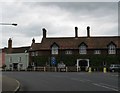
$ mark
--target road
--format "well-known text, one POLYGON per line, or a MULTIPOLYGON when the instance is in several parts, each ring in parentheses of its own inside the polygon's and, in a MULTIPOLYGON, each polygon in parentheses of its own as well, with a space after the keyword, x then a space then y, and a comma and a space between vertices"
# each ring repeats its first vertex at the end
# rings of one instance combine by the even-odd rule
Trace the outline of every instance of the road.
POLYGON ((17 79, 21 84, 21 91, 118 91, 118 73, 103 73, 101 72, 97 73, 79 72, 3 72, 3 75, 11 77, 17 79))
POLYGON ((2 92, 2 74, 0 70, 0 93, 2 92))

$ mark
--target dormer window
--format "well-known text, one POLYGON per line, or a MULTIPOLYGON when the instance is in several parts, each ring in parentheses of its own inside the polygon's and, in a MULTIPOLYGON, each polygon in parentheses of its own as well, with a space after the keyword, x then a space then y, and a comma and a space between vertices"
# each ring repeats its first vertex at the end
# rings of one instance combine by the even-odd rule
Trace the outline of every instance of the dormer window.
POLYGON ((58 54, 58 46, 55 44, 54 44, 51 49, 52 49, 51 53, 54 54, 58 54))
POLYGON ((87 54, 87 47, 83 42, 79 47, 79 54, 87 54))
POLYGON ((116 54, 116 47, 112 42, 110 45, 109 43, 108 50, 108 54, 116 54))

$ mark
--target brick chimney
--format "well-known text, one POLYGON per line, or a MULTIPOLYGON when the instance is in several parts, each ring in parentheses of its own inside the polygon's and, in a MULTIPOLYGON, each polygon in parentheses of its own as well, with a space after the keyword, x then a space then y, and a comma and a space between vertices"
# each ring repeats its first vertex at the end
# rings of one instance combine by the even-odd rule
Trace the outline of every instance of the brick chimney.
POLYGON ((9 38, 8 43, 8 48, 12 48, 12 40, 13 39, 9 38))
POLYGON ((45 28, 41 29, 43 30, 43 38, 46 38, 46 32, 47 32, 45 28))
POLYGON ((87 37, 90 37, 90 28, 91 27, 87 26, 87 37))
POLYGON ((13 39, 9 38, 8 43, 8 52, 11 53, 12 51, 12 40, 13 39))
POLYGON ((35 39, 33 37, 32 42, 33 43, 35 43, 35 39))
POLYGON ((75 27, 75 38, 79 37, 78 36, 78 27, 75 27))

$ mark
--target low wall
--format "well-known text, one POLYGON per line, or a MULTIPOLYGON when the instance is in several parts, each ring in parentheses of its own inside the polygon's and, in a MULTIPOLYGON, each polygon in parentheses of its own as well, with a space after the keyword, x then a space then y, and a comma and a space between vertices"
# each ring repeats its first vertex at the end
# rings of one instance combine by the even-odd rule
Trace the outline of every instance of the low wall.
MULTIPOLYGON (((81 70, 81 68, 78 68, 74 66, 68 66, 64 68, 50 67, 46 67, 40 66, 38 67, 29 68, 25 70, 18 70, 6 69, 2 69, 2 71, 33 71, 46 72, 84 72, 82 71, 86 72, 90 72, 88 70, 90 69, 81 70)), ((91 71, 94 72, 103 72, 104 67, 91 67, 91 71)), ((106 68, 107 72, 109 72, 109 68, 108 67, 106 68)))

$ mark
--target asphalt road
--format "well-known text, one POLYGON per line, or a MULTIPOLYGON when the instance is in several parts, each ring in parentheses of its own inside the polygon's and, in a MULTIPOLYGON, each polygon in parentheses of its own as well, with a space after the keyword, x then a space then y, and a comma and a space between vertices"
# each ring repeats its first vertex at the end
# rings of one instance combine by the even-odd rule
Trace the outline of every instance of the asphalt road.
POLYGON ((117 91, 119 90, 118 85, 118 73, 92 73, 84 72, 86 73, 80 72, 3 72, 4 75, 15 78, 16 79, 21 83, 21 91, 117 91))
POLYGON ((0 93, 2 92, 2 74, 0 70, 0 93))

